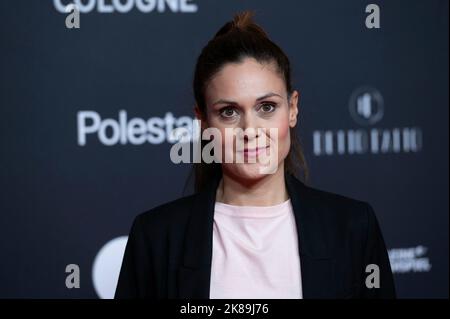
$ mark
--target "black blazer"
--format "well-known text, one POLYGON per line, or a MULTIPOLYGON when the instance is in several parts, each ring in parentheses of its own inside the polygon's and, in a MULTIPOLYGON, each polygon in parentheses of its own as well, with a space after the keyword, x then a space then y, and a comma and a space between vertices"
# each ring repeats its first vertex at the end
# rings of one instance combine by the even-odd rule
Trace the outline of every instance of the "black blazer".
MULTIPOLYGON (((395 298, 394 282, 384 241, 374 211, 368 203, 308 187, 288 172, 284 177, 293 208, 298 232, 303 298, 395 298), (365 273, 367 264, 376 264, 379 268, 380 287, 368 289, 365 284, 366 278, 370 273, 365 273)), ((213 220, 216 191, 220 180, 220 176, 211 179, 207 190, 163 204, 137 216, 134 221, 129 236, 114 298, 200 298, 209 299, 212 251, 213 220)))

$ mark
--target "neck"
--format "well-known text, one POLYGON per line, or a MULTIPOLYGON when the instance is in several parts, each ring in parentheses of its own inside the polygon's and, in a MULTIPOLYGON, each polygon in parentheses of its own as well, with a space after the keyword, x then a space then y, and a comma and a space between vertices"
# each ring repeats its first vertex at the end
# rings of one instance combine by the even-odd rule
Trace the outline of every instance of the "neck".
POLYGON ((282 203, 289 199, 289 196, 285 184, 284 167, 280 166, 276 173, 264 175, 263 177, 255 180, 242 180, 223 171, 222 177, 219 183, 216 195, 216 201, 231 205, 246 206, 270 206, 282 203))

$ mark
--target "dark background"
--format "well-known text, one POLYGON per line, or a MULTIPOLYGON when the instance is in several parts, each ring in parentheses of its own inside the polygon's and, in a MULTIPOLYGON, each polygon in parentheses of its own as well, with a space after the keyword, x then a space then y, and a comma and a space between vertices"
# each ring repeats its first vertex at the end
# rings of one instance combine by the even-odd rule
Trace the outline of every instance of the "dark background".
POLYGON ((410 248, 423 247, 425 251, 420 258, 432 267, 426 271, 413 268, 395 273, 398 296, 402 298, 448 298, 448 216, 449 212, 448 145, 448 1, 343 1, 193 0, 199 9, 193 13, 164 11, 144 13, 134 8, 129 13, 100 13, 96 10, 81 15, 81 28, 69 29, 64 25, 67 14, 56 11, 53 1, 0 1, 1 60, 0 99, 0 298, 97 298, 91 275, 93 260, 103 245, 114 238, 127 235, 134 216, 150 208, 185 195, 183 188, 191 166, 187 164, 174 165, 169 158, 170 143, 134 145, 130 144, 102 145, 96 134, 88 135, 86 145, 80 146, 77 141, 77 111, 93 110, 103 118, 118 119, 119 110, 125 110, 129 116, 142 118, 163 117, 170 111, 174 117, 193 116, 192 76, 196 59, 202 48, 218 29, 238 11, 252 8, 256 13, 255 19, 290 58, 293 68, 294 87, 300 91, 300 119, 298 128, 312 174, 311 186, 370 202, 377 214, 388 248, 398 252, 410 248), (396 128, 417 128, 421 133, 421 148, 415 152, 315 155, 313 151, 313 131, 368 130, 373 128, 392 130, 396 128), (384 99, 384 117, 374 125, 359 125, 349 113, 349 99, 354 91, 365 86, 376 88, 384 99), (375 2, 381 9, 381 29, 367 29, 365 6, 375 2), (81 288, 67 290, 65 266, 72 263, 78 264, 81 272, 81 288))

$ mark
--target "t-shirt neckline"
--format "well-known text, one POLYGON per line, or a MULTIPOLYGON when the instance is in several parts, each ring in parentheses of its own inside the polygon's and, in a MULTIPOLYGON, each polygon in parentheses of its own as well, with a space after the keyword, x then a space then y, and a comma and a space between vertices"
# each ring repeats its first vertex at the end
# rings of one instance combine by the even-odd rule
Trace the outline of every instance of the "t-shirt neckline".
POLYGON ((215 202, 215 212, 220 214, 227 215, 232 217, 245 218, 270 218, 279 216, 284 214, 288 212, 291 208, 291 202, 290 198, 285 201, 281 203, 275 205, 265 206, 246 206, 226 204, 221 202, 215 202))

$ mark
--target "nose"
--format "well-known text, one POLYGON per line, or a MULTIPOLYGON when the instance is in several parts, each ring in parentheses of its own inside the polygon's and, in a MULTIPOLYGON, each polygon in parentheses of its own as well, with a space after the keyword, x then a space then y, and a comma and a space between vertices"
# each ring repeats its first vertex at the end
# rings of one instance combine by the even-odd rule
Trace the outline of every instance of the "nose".
POLYGON ((242 118, 242 122, 241 129, 243 130, 243 134, 244 134, 243 138, 246 143, 253 140, 258 138, 259 137, 258 122, 255 116, 249 112, 245 114, 242 118))

